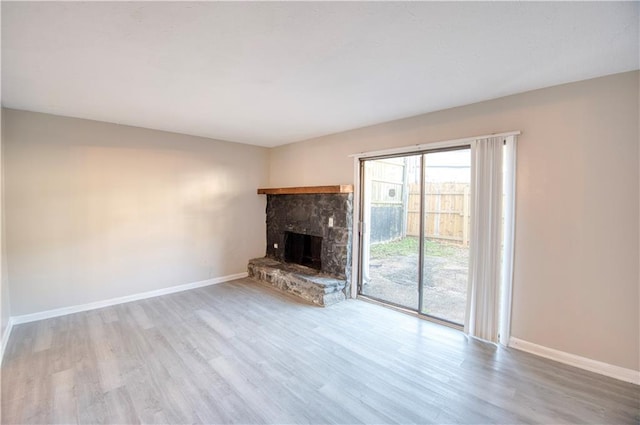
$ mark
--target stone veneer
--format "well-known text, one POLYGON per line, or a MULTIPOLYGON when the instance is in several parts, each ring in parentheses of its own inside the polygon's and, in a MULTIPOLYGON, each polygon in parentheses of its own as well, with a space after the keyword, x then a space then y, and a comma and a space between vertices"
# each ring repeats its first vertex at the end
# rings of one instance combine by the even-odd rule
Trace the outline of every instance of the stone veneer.
POLYGON ((285 263, 266 257, 249 260, 248 268, 249 276, 255 279, 316 305, 325 307, 344 300, 346 296, 343 291, 346 283, 345 279, 338 279, 322 273, 308 267, 295 264, 285 263))
MULTIPOLYGON (((348 298, 350 293, 353 193, 337 193, 323 194, 303 194, 267 195, 266 219, 267 229, 267 237, 266 258, 285 263, 285 231, 322 237, 321 268, 319 276, 341 280, 345 285, 336 284, 331 286, 348 298), (329 227, 329 218, 333 218, 333 226, 329 227), (273 247, 276 243, 278 248, 273 247)), ((290 274, 279 267, 274 267, 274 273, 269 274, 262 269, 265 264, 257 260, 251 260, 248 271, 252 277, 259 279, 257 265, 261 268, 262 276, 277 276, 280 281, 284 273, 285 278, 290 274)), ((299 296, 287 283, 274 284, 273 282, 267 282, 299 296)), ((306 275, 314 277, 305 283, 317 281, 318 272, 304 267, 309 271, 306 275)), ((299 280, 302 268, 297 267, 294 278, 299 280)))

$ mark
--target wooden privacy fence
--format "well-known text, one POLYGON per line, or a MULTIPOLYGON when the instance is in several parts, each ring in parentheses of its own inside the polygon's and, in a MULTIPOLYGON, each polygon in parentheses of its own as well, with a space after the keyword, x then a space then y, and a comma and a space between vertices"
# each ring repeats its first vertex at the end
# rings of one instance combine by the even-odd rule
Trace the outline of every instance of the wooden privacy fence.
MULTIPOLYGON (((470 216, 469 183, 450 183, 430 182, 425 184, 425 236, 429 238, 445 240, 460 243, 466 246, 469 240, 470 216)), ((409 187, 407 207, 407 217, 406 236, 420 236, 420 188, 418 184, 411 184, 409 187)))
MULTIPOLYGON (((416 182, 420 179, 419 164, 414 158, 402 158, 379 159, 367 163, 365 180, 371 182, 367 189, 370 193, 370 243, 386 242, 399 239, 405 236, 420 236, 420 184, 416 182)), ((469 184, 461 182, 425 182, 425 237, 443 240, 468 245, 470 222, 470 207, 469 184)))
POLYGON ((391 158, 369 162, 366 170, 367 178, 370 183, 368 188, 371 192, 370 197, 371 201, 370 220, 370 239, 372 243, 385 242, 402 238, 406 235, 406 228, 408 193, 405 189, 407 185, 407 171, 405 158, 391 158))

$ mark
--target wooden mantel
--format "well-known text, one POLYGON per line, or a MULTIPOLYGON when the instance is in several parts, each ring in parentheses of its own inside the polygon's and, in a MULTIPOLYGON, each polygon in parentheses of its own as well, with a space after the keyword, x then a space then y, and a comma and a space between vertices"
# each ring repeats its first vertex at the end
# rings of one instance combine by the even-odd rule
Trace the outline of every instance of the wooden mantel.
POLYGON ((275 188, 259 188, 257 191, 258 194, 275 195, 300 194, 328 194, 353 193, 353 185, 338 185, 316 186, 297 187, 275 188))

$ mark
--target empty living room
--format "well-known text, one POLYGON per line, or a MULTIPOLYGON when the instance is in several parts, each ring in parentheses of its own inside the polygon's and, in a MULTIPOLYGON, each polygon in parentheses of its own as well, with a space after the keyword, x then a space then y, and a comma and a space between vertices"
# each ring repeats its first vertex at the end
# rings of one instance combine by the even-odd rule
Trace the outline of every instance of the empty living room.
POLYGON ((1 39, 0 242, 0 423, 10 424, 640 424, 640 2, 204 1, 4 1, 0 2, 1 39))

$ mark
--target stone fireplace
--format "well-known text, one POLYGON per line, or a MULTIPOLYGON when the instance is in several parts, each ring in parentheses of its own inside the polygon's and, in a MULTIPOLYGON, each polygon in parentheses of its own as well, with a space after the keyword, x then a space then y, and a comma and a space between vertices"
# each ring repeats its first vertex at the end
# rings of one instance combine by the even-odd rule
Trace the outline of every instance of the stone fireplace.
POLYGON ((348 185, 331 186, 271 189, 259 189, 258 193, 267 195, 266 219, 267 235, 266 257, 250 260, 248 268, 250 277, 271 285, 318 305, 328 305, 342 300, 349 296, 350 288, 353 196, 352 186, 348 185))

